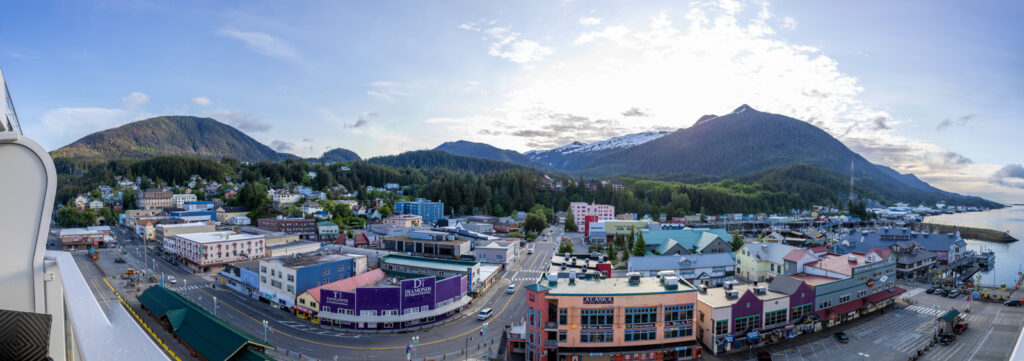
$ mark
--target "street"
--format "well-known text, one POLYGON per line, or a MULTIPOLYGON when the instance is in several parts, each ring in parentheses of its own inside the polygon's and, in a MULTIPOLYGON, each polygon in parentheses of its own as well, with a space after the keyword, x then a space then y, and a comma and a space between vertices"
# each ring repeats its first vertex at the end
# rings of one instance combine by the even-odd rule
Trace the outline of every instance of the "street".
MULTIPOLYGON (((506 269, 492 285, 463 312, 463 317, 420 333, 376 334, 358 334, 335 331, 328 328, 321 328, 288 312, 277 309, 229 289, 211 287, 215 280, 215 275, 196 275, 184 266, 176 266, 145 252, 145 247, 126 230, 119 227, 111 227, 118 241, 122 242, 128 264, 116 264, 112 260, 122 253, 120 249, 101 249, 100 264, 108 275, 123 274, 127 267, 152 270, 158 275, 174 275, 178 283, 165 285, 175 290, 232 325, 257 337, 264 336, 263 320, 268 322, 267 340, 283 353, 296 358, 301 356, 324 360, 386 360, 405 359, 406 348, 414 335, 420 337, 414 351, 417 358, 429 358, 463 356, 463 349, 469 348, 468 357, 481 357, 486 353, 492 356, 496 351, 505 325, 522 322, 525 312, 524 292, 522 286, 536 282, 549 267, 551 257, 561 236, 561 231, 545 230, 537 242, 528 243, 526 248, 535 248, 532 255, 523 249, 516 262, 506 265, 506 269), (494 308, 494 315, 487 321, 478 321, 475 316, 479 309, 494 308), (517 285, 516 293, 505 294, 506 287, 513 282, 517 285), (486 322, 486 335, 480 336, 486 322), (214 311, 214 296, 218 305, 214 311)), ((117 287, 123 287, 124 281, 112 282, 117 287)))

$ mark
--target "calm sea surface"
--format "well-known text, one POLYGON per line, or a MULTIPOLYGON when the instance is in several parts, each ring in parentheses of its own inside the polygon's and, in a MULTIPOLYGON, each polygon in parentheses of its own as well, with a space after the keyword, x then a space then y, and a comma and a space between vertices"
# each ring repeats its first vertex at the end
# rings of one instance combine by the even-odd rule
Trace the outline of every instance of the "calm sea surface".
POLYGON ((983 273, 982 284, 991 285, 999 285, 1004 283, 1011 286, 1016 282, 1019 271, 1024 271, 1024 206, 1015 206, 1002 209, 989 211, 939 215, 926 217, 924 222, 985 228, 1008 232, 1012 236, 1021 241, 1010 243, 998 243, 967 239, 968 249, 979 250, 991 250, 995 252, 996 258, 996 263, 993 270, 983 273))

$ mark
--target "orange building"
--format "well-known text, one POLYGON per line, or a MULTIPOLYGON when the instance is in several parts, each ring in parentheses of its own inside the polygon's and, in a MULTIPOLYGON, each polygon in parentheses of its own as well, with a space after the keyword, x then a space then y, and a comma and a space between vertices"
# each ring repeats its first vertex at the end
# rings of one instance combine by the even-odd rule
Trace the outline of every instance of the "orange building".
POLYGON ((700 358, 701 348, 696 341, 694 320, 697 295, 695 288, 684 280, 668 276, 664 280, 654 277, 643 278, 637 273, 632 273, 626 278, 558 279, 553 275, 534 285, 527 286, 527 308, 525 338, 525 360, 530 361, 608 361, 687 360, 700 358))

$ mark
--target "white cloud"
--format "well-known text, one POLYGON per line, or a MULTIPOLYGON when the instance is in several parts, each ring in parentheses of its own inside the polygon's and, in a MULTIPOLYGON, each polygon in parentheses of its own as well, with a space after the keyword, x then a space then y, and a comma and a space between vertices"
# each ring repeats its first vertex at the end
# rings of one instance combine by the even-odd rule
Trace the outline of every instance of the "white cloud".
POLYGON ((211 100, 207 97, 201 96, 197 97, 194 97, 192 100, 193 103, 200 106, 208 106, 211 104, 211 100))
POLYGON ((412 85, 404 83, 392 81, 376 81, 369 84, 370 89, 366 93, 375 98, 389 102, 395 102, 400 97, 411 96, 415 94, 411 91, 413 87, 412 85))
POLYGON ((602 19, 594 17, 584 17, 579 19, 579 24, 586 26, 590 26, 597 25, 601 24, 602 20, 602 19))
POLYGON ((57 147, 62 146, 89 134, 123 125, 127 123, 147 118, 152 116, 141 107, 150 101, 147 94, 139 92, 134 92, 121 99, 121 107, 117 108, 89 107, 64 107, 46 110, 41 116, 42 124, 49 136, 50 141, 54 143, 57 147))
POLYGON ((788 16, 783 18, 783 20, 782 27, 786 29, 796 29, 798 25, 798 22, 793 18, 788 16))
POLYGON ((225 28, 218 31, 219 35, 239 40, 246 44, 252 50, 264 55, 283 59, 296 62, 301 60, 300 53, 286 41, 262 32, 246 32, 228 28, 225 28))
MULTIPOLYGON (((488 52, 489 55, 502 58, 527 67, 532 67, 532 63, 540 61, 553 54, 554 49, 540 44, 533 40, 523 39, 521 34, 505 27, 492 27, 485 29, 477 27, 471 23, 459 25, 460 30, 461 29, 484 33, 491 42, 488 52)), ((492 25, 496 22, 492 21, 487 24, 492 25)))
POLYGON ((212 118, 234 127, 245 132, 259 132, 266 131, 272 128, 272 125, 248 113, 237 111, 217 111, 208 116, 212 118))

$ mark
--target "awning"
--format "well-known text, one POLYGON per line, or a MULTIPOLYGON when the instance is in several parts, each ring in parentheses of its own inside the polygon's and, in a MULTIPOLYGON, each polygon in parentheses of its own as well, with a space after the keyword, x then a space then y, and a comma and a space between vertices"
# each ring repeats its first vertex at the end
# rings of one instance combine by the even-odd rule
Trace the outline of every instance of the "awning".
POLYGON ((878 303, 885 300, 906 292, 906 290, 900 287, 891 287, 893 288, 886 289, 866 297, 867 301, 873 304, 878 303))
POLYGON ((864 303, 864 299, 858 299, 853 301, 849 302, 820 311, 817 311, 816 314, 819 318, 823 320, 827 318, 829 314, 835 314, 839 315, 858 310, 863 307, 864 303))

